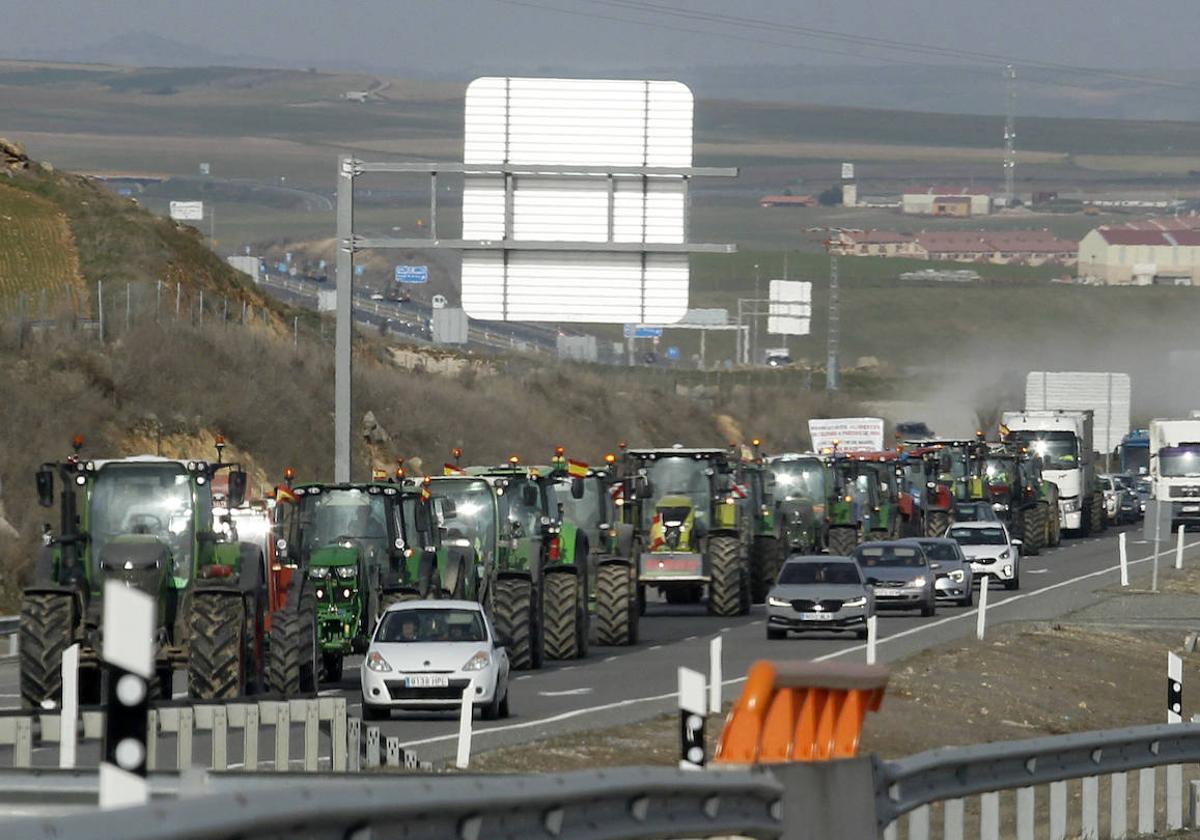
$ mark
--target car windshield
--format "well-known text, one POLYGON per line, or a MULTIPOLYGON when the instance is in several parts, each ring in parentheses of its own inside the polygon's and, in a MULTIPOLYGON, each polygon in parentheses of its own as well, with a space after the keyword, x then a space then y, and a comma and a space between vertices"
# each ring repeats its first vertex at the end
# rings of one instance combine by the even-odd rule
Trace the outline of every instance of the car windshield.
POLYGON ((299 497, 302 550, 308 552, 343 542, 352 542, 362 546, 369 558, 380 558, 386 553, 388 544, 387 501, 382 493, 369 493, 363 488, 344 488, 340 489, 325 489, 319 492, 310 491, 299 497))
POLYGON ((942 542, 923 542, 922 546, 926 554, 930 561, 942 563, 952 563, 959 562, 959 555, 954 544, 942 542))
POLYGON ((1200 444, 1186 444, 1175 447, 1163 447, 1158 454, 1160 475, 1170 477, 1187 477, 1200 476, 1200 444))
POLYGON ((770 463, 769 468, 775 480, 775 498, 784 501, 802 499, 816 502, 823 501, 825 496, 824 467, 820 461, 813 459, 778 460, 770 463))
POLYGON ((429 643, 484 642, 487 638, 482 616, 479 610, 445 608, 432 609, 406 609, 389 611, 383 617, 375 638, 375 642, 394 643, 424 642, 429 643))
POLYGON ((921 551, 915 547, 887 545, 888 546, 868 546, 858 548, 855 553, 860 565, 870 568, 875 567, 915 567, 925 565, 924 557, 921 551))
POLYGON ((708 471, 713 465, 708 459, 697 459, 690 456, 668 456, 642 462, 652 486, 653 496, 652 503, 641 505, 642 526, 649 528, 659 502, 666 496, 685 497, 692 507, 697 525, 702 527, 707 517, 711 492, 708 471))
POLYGON ((952 528, 948 533, 949 538, 956 540, 961 545, 1006 545, 1007 543, 1004 532, 1002 528, 952 528))
POLYGON ((461 478, 434 479, 429 485, 431 494, 439 513, 440 525, 445 528, 443 543, 447 545, 467 547, 473 545, 481 557, 493 552, 496 528, 496 510, 493 492, 487 482, 479 479, 461 478))
MULTIPOLYGON (((194 538, 194 512, 191 480, 183 466, 177 463, 115 463, 103 466, 97 474, 90 499, 88 530, 91 541, 91 562, 97 570, 108 546, 115 537, 131 534, 153 535, 169 545, 173 564, 172 575, 186 578, 190 571, 194 538)), ((211 507, 211 493, 207 483, 197 490, 206 494, 211 507)))
POLYGON ((1008 439, 1012 442, 1024 445, 1032 453, 1042 458, 1044 468, 1052 470, 1076 469, 1079 463, 1077 440, 1074 433, 1065 431, 1030 431, 1011 432, 1008 439))
POLYGON ((862 580, 857 565, 849 562, 831 562, 806 561, 787 563, 780 572, 778 584, 861 584, 862 580))

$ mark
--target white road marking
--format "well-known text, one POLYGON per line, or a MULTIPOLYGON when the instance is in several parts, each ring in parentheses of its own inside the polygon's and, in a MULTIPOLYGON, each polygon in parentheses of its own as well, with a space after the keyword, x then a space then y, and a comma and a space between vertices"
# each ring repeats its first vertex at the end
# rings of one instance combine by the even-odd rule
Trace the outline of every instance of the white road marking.
POLYGON ((606 662, 610 662, 615 661, 618 657, 617 655, 613 655, 608 657, 601 661, 606 662))
POLYGON ((684 641, 694 641, 699 637, 696 635, 692 635, 690 636, 686 637, 682 640, 684 641))
MULTIPOLYGON (((517 731, 546 725, 600 712, 643 704, 675 699, 677 691, 662 694, 622 700, 600 705, 566 711, 555 715, 519 723, 477 728, 474 733, 475 737, 502 732, 517 731)), ((1120 571, 1117 564, 1032 591, 1005 598, 988 607, 993 610, 1035 596, 1043 594, 1099 576, 1120 571)), ((878 644, 902 638, 978 614, 978 609, 970 609, 957 614, 878 639, 878 644)), ((436 743, 457 741, 457 733, 405 742, 400 747, 406 748, 436 743)), ((865 650, 866 644, 860 644, 828 653, 811 661, 822 662, 865 650)), ((738 685, 746 680, 745 676, 723 680, 722 686, 738 685)), ((1128 566, 1152 561, 1153 555, 1136 560, 1130 560, 1128 566)), ((1200 546, 1200 541, 1184 546, 1188 549, 1200 546)))
POLYGON ((560 672, 564 672, 573 670, 579 666, 573 665, 569 666, 565 666, 558 669, 560 672))
POLYGON ((525 675, 521 675, 513 677, 514 680, 525 680, 531 678, 532 675, 528 674, 523 674, 525 675))
MULTIPOLYGON (((648 650, 652 650, 651 651, 660 649, 664 646, 661 644, 657 644, 649 647, 648 650)), ((13 696, 17 696, 15 695, 10 695, 13 696)))
POLYGON ((594 689, 587 687, 555 691, 539 691, 538 695, 546 697, 575 696, 589 694, 594 689))
POLYGON ((1048 569, 1042 568, 1044 569, 1031 569, 1025 570, 1025 574, 1044 574, 1048 573, 1048 569))

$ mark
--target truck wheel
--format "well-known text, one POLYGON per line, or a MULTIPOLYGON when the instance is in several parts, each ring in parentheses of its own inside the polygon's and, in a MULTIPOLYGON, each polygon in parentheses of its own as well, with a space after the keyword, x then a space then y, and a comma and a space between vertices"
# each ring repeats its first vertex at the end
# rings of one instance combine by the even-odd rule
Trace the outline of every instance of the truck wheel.
POLYGON ((61 592, 25 593, 22 598, 19 629, 20 693, 23 706, 40 710, 44 701, 51 701, 58 705, 61 698, 61 657, 72 642, 75 610, 75 600, 73 594, 61 592))
POLYGON ((577 614, 580 597, 578 576, 567 572, 556 572, 544 576, 545 654, 549 659, 566 660, 578 658, 577 614))
POLYGON ((743 601, 746 596, 745 587, 748 583, 741 543, 736 537, 722 536, 713 536, 708 539, 709 568, 711 577, 709 587, 708 610, 710 614, 721 616, 734 616, 742 613, 743 601))
POLYGON ((244 600, 240 593, 195 591, 191 593, 189 614, 190 644, 188 667, 188 691, 190 697, 203 700, 230 699, 245 695, 247 667, 246 613, 244 600))
POLYGON ((928 516, 926 532, 926 536, 933 537, 940 537, 945 534, 949 527, 950 519, 949 513, 944 511, 933 511, 928 516))
POLYGON ((1024 511, 1023 516, 1025 525, 1024 530, 1025 535, 1024 540, 1023 552, 1030 555, 1038 555, 1044 546, 1046 527, 1045 512, 1042 507, 1037 506, 1024 511))
POLYGON ((632 608, 635 597, 632 570, 626 565, 619 563, 600 565, 597 571, 596 586, 596 606, 595 615, 598 643, 602 645, 623 646, 633 644, 635 639, 631 637, 631 627, 636 627, 637 617, 632 608))
POLYGON ((304 588, 297 604, 290 603, 273 615, 269 641, 268 670, 268 682, 271 691, 290 697, 316 693, 319 672, 315 598, 310 589, 304 588))
POLYGON ((342 679, 344 667, 344 658, 342 654, 338 653, 324 653, 322 656, 322 667, 323 677, 325 681, 333 683, 339 683, 342 679))
POLYGON ((830 529, 828 537, 829 554, 836 556, 849 556, 857 545, 857 535, 854 529, 842 527, 830 529))
POLYGON ((1092 531, 1092 527, 1093 509, 1091 496, 1081 497, 1080 502, 1080 526, 1077 532, 1078 536, 1085 537, 1089 535, 1092 531))
POLYGON ((768 592, 774 584, 783 565, 785 550, 782 542, 777 537, 755 537, 754 550, 755 559, 751 589, 753 603, 764 603, 768 592))
POLYGON ((496 632, 507 649, 511 665, 515 670, 528 670, 536 667, 533 649, 536 630, 532 617, 533 589, 531 581, 520 578, 505 578, 496 581, 494 589, 494 619, 496 632))

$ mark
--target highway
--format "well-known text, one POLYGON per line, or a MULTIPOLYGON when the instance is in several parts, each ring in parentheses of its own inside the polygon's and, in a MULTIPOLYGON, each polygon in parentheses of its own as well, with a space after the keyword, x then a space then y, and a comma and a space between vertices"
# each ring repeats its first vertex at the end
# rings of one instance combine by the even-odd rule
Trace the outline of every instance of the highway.
MULTIPOLYGON (((850 636, 831 634, 768 642, 765 638, 763 607, 755 607, 749 616, 730 618, 707 617, 702 608, 651 603, 641 623, 641 643, 631 648, 592 647, 586 660, 548 663, 541 671, 513 674, 510 720, 474 723, 474 747, 477 751, 526 742, 548 736, 606 727, 648 718, 673 709, 678 665, 708 672, 709 641, 719 633, 724 636, 725 699, 733 699, 750 664, 759 658, 865 661, 865 644, 850 636)), ((1100 590, 1119 585, 1117 532, 1115 528, 1102 537, 1069 540, 1039 556, 1023 558, 1022 588, 1012 593, 994 586, 989 593, 988 624, 1018 620, 1052 620, 1096 602, 1100 590)), ((968 637, 975 632, 977 609, 940 605, 936 616, 924 619, 913 613, 880 613, 878 657, 881 662, 895 661, 930 647, 968 637)), ((437 762, 453 756, 457 730, 457 712, 437 713, 398 713, 380 725, 384 736, 396 736, 422 759, 437 762)), ((1141 542, 1140 527, 1129 532, 1131 585, 1149 588, 1151 546, 1141 542)), ((348 662, 342 684, 323 686, 322 695, 346 695, 352 716, 359 713, 358 660, 348 662)), ((18 706, 16 661, 0 660, 0 707, 18 706)), ((1185 563, 1200 557, 1199 541, 1187 545, 1185 563)), ((209 754, 203 736, 196 736, 197 761, 209 754)), ((1159 558, 1162 573, 1173 560, 1173 550, 1159 558)), ((35 754, 36 763, 49 763, 53 756, 35 754)), ((0 765, 8 761, 5 751, 0 750, 0 765)))

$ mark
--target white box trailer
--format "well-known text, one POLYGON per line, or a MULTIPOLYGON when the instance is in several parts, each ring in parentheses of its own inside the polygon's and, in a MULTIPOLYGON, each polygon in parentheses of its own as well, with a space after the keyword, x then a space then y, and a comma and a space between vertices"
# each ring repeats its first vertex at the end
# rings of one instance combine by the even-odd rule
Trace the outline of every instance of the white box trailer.
POLYGON ((1089 533, 1102 527, 1103 496, 1096 482, 1093 446, 1093 416, 1091 411, 1040 410, 1002 412, 1002 434, 1003 441, 1026 447, 1042 460, 1043 477, 1058 486, 1060 515, 1063 528, 1089 533))
POLYGON ((1028 374, 1026 381, 1025 410, 1030 411, 1055 410, 1078 411, 1091 410, 1093 417, 1093 441, 1095 450, 1107 456, 1115 451, 1130 428, 1131 398, 1131 381, 1128 374, 1112 372, 1073 372, 1033 371, 1028 374))
POLYGON ((1173 532, 1180 524, 1188 526, 1200 525, 1200 419, 1155 419, 1150 422, 1150 469, 1154 498, 1162 504, 1168 504, 1170 513, 1170 527, 1173 532))

